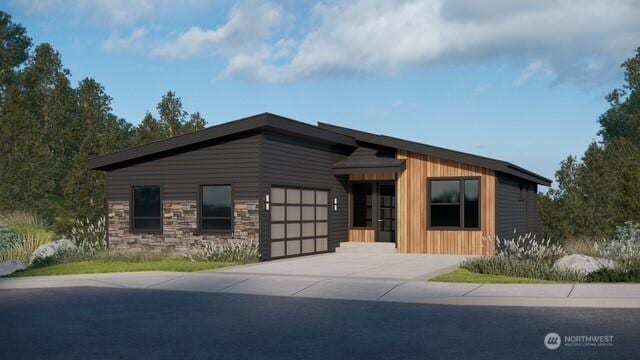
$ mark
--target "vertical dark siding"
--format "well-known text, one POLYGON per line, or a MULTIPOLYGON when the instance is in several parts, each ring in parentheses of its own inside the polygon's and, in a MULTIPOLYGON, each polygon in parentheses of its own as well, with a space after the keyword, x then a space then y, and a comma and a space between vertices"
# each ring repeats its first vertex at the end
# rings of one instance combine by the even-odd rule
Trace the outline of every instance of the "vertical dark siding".
MULTIPOLYGON (((262 142, 262 202, 265 194, 269 193, 272 185, 326 189, 330 191, 330 203, 334 197, 338 198, 338 212, 330 210, 329 227, 329 251, 334 251, 340 242, 347 241, 348 232, 347 223, 347 199, 348 179, 346 175, 338 176, 333 174, 332 164, 347 157, 344 150, 282 135, 265 132, 262 142)), ((270 221, 269 213, 261 205, 261 251, 264 260, 268 260, 270 253, 270 229, 268 225, 270 221)))
POLYGON ((234 197, 238 199, 258 199, 259 193, 259 141, 261 134, 254 133, 221 140, 186 151, 113 170, 108 172, 108 200, 129 200, 130 186, 138 184, 155 184, 163 186, 163 200, 197 200, 197 190, 199 185, 206 184, 229 184, 233 186, 234 197))
POLYGON ((515 229, 516 235, 526 234, 530 232, 535 234, 539 237, 542 236, 542 226, 538 211, 537 202, 537 185, 533 183, 502 173, 497 173, 496 192, 496 233, 501 238, 509 238, 513 237, 515 229), (526 190, 524 202, 520 198, 520 189, 522 185, 526 190))

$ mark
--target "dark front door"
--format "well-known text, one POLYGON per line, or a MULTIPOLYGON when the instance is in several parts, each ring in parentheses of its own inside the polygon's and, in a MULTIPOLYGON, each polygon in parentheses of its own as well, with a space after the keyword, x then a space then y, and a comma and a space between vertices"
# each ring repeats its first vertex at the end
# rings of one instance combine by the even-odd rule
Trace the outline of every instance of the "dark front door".
POLYGON ((395 183, 378 183, 377 186, 377 201, 377 231, 376 242, 395 242, 396 236, 396 188, 395 183))

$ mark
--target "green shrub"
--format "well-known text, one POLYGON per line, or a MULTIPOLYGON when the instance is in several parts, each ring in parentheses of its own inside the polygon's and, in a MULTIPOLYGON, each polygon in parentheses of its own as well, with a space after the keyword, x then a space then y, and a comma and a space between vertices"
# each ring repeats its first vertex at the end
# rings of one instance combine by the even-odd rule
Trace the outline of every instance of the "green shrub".
POLYGON ((24 235, 20 235, 22 239, 21 243, 7 250, 0 251, 0 262, 12 260, 17 260, 27 264, 29 263, 31 255, 38 247, 51 241, 51 233, 39 231, 29 232, 27 231, 24 235))
POLYGON ((640 224, 632 222, 626 222, 622 225, 616 227, 616 232, 614 238, 610 240, 595 244, 594 246, 601 257, 613 260, 623 265, 640 259, 640 224))
POLYGON ((613 268, 603 268, 597 271, 593 272, 587 276, 587 281, 592 282, 640 282, 640 259, 637 258, 613 268))
POLYGON ((24 240, 22 236, 12 229, 3 227, 0 227, 0 251, 6 251, 14 248, 15 247, 20 245, 24 240))
POLYGON ((555 281, 571 282, 584 280, 584 276, 576 272, 556 269, 547 263, 541 261, 504 256, 486 256, 482 257, 466 259, 461 265, 461 267, 475 273, 531 278, 555 281))
POLYGON ((102 250, 106 248, 106 222, 104 216, 94 221, 88 218, 84 219, 76 219, 70 229, 69 234, 69 239, 77 245, 80 252, 87 253, 93 253, 102 250))

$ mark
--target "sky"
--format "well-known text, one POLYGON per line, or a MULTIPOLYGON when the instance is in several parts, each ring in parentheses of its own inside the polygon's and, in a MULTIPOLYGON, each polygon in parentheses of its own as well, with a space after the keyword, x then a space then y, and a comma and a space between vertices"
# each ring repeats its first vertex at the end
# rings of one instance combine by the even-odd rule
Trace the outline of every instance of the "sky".
POLYGON ((112 98, 113 113, 137 125, 147 111, 153 112, 162 95, 171 89, 178 94, 187 112, 200 112, 211 126, 266 111, 314 124, 320 121, 510 161, 550 178, 568 155, 581 155, 589 143, 597 141, 598 117, 607 109, 606 94, 624 82, 620 66, 640 45, 640 1, 484 0, 369 0, 299 1, 116 0, 6 0, 0 6, 26 28, 35 43, 50 43, 58 50, 75 83, 88 76, 100 82, 112 98))

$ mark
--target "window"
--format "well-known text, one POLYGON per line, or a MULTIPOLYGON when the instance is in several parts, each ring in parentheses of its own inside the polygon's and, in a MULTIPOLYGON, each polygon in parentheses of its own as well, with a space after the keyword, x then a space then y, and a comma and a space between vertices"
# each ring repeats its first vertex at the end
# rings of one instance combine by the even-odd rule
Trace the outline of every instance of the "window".
POLYGON ((429 223, 431 228, 466 229, 478 229, 480 226, 480 179, 449 179, 445 180, 429 180, 429 223))
POLYGON ((352 226, 355 227, 372 227, 372 183, 352 183, 352 226))
POLYGON ((200 186, 200 230, 203 232, 228 232, 232 231, 232 203, 231 186, 227 185, 216 185, 212 186, 200 186))
POLYGON ((132 220, 131 224, 134 231, 145 232, 157 232, 161 231, 162 223, 162 203, 160 186, 134 186, 132 189, 132 199, 133 205, 132 220))

